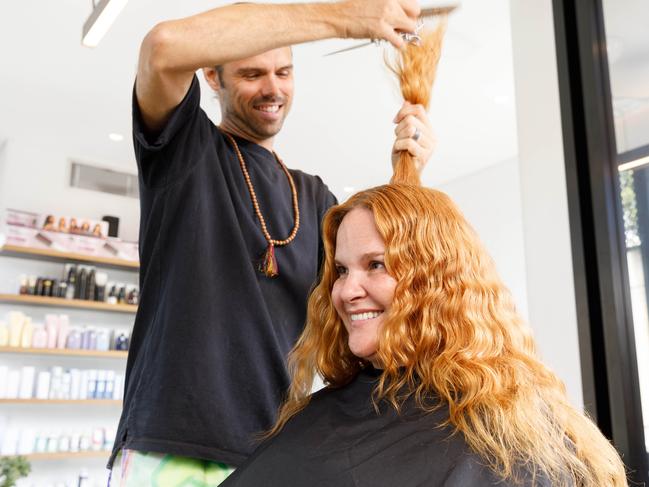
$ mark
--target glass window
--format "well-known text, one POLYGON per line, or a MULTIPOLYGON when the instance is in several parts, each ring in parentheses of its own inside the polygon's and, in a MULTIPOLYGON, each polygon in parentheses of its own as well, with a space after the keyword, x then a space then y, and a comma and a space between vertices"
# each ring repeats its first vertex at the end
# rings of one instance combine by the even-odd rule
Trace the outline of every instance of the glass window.
POLYGON ((645 0, 603 0, 603 7, 617 153, 619 166, 620 194, 622 202, 629 280, 632 306, 633 324, 642 410, 644 421, 645 440, 649 451, 649 317, 647 304, 649 300, 649 217, 649 30, 646 26, 646 21, 649 17, 649 3, 645 0))

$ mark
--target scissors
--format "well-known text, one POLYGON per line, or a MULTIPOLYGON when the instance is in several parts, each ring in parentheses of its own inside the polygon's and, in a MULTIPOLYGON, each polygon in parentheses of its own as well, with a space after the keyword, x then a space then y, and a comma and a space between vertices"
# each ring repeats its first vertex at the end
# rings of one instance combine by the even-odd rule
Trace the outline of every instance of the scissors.
MULTIPOLYGON (((424 24, 424 18, 446 15, 454 11, 459 5, 449 5, 451 6, 432 7, 426 8, 421 10, 417 25, 414 33, 406 32, 401 32, 399 33, 405 42, 418 45, 421 40, 419 33, 424 24)), ((359 44, 327 53, 323 56, 325 57, 365 47, 372 44, 377 45, 384 41, 380 39, 373 39, 369 41, 359 44)))

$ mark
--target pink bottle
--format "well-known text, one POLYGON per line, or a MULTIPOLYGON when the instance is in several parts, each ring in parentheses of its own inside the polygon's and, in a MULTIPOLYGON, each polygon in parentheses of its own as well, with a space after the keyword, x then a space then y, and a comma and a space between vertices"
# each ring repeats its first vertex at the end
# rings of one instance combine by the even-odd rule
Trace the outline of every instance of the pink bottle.
POLYGON ((48 335, 45 328, 42 324, 34 324, 32 336, 32 342, 31 346, 34 348, 46 348, 47 344, 48 335))
POLYGON ((52 349, 56 348, 57 344, 58 333, 59 327, 59 319, 58 315, 48 314, 45 317, 45 327, 47 334, 47 348, 52 349))

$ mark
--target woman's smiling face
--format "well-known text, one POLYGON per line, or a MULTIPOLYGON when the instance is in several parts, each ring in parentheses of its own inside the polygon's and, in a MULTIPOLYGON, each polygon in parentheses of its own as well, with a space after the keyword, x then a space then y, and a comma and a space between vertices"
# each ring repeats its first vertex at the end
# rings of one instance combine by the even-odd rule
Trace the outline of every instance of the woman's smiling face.
POLYGON ((384 263, 385 244, 377 230, 372 212, 366 208, 358 207, 350 211, 343 219, 338 230, 336 241, 335 260, 338 277, 332 288, 332 301, 348 332, 348 344, 351 351, 358 357, 371 361, 376 368, 381 366, 374 361, 378 343, 378 334, 392 303, 397 282, 386 270, 384 263))

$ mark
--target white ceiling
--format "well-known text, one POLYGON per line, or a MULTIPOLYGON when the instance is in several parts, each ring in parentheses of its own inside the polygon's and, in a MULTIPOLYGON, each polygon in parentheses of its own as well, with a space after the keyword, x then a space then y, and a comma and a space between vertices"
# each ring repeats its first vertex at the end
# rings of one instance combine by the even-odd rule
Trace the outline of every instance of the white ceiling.
MULTIPOLYGON (((135 171, 130 138, 131 93, 139 45, 146 32, 160 20, 186 16, 227 3, 222 1, 130 0, 98 48, 90 49, 80 46, 81 28, 91 11, 91 1, 73 0, 10 0, 0 3, 0 138, 39 139, 65 147, 65 152, 74 157, 135 171), (114 131, 125 135, 124 141, 115 144, 107 136, 114 131)), ((383 65, 381 49, 372 46, 326 58, 322 54, 350 45, 354 41, 332 40, 295 47, 296 91, 294 106, 276 147, 289 166, 319 174, 340 197, 345 186, 359 188, 386 182, 390 174, 389 158, 393 126, 391 121, 400 105, 397 87, 383 65)), ((429 116, 438 137, 438 148, 423 180, 429 185, 437 184, 517 156, 514 89, 508 0, 465 0, 450 20, 429 116)), ((217 119, 218 107, 210 93, 204 90, 203 107, 217 119)))

